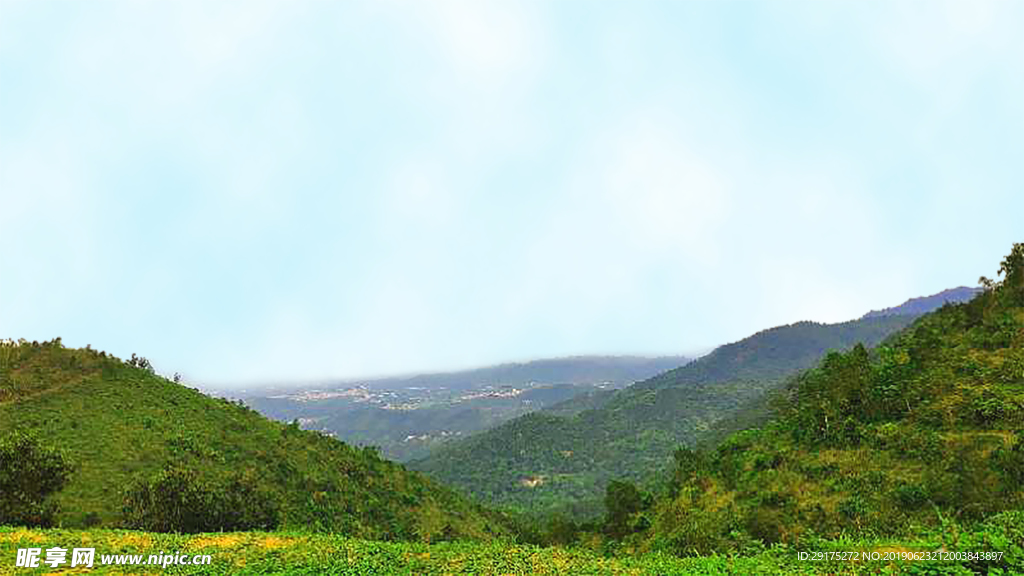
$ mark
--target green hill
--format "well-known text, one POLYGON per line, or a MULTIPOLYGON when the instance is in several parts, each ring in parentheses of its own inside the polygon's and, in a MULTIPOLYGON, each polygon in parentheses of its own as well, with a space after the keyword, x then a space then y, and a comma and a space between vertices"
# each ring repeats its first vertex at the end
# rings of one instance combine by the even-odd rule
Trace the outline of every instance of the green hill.
POLYGON ((548 412, 531 413, 479 434, 444 444, 425 459, 410 463, 410 467, 427 472, 438 479, 460 487, 487 502, 536 514, 562 508, 577 516, 600 512, 600 499, 609 480, 616 478, 643 479, 669 465, 673 451, 681 444, 693 444, 710 428, 783 384, 786 378, 813 365, 827 351, 848 348, 860 342, 874 344, 913 321, 914 315, 869 318, 836 324, 800 323, 763 331, 739 342, 720 347, 707 356, 606 396, 587 397, 582 400, 598 407, 574 413, 571 400, 548 412))
POLYGON ((427 540, 462 537, 483 538, 506 532, 502 520, 421 475, 380 458, 374 450, 354 448, 328 437, 271 421, 238 404, 210 397, 155 375, 146 362, 133 358, 132 365, 92 349, 65 349, 59 341, 0 346, 0 438, 12 431, 27 433, 40 442, 60 449, 74 468, 68 483, 55 497, 60 509, 55 521, 67 527, 124 525, 128 520, 124 507, 127 488, 146 482, 167 470, 186 472, 163 478, 164 484, 192 477, 201 486, 214 486, 230 492, 233 486, 252 486, 279 510, 280 526, 329 531, 374 539, 427 540))
MULTIPOLYGON (((630 538, 638 549, 661 549, 686 554, 735 549, 751 539, 792 543, 821 537, 836 538, 863 535, 909 537, 932 530, 950 531, 980 523, 999 513, 1015 514, 1018 539, 1024 494, 1024 244, 1017 244, 999 269, 1004 278, 967 304, 947 305, 871 351, 859 345, 846 353, 830 353, 817 367, 800 375, 789 387, 779 418, 762 428, 735 434, 709 454, 679 450, 669 495, 645 511, 635 505, 618 524, 638 532, 630 538)), ((1020 562, 1024 540, 1000 544, 1013 547, 1020 562)), ((999 542, 978 542, 979 549, 999 542)))

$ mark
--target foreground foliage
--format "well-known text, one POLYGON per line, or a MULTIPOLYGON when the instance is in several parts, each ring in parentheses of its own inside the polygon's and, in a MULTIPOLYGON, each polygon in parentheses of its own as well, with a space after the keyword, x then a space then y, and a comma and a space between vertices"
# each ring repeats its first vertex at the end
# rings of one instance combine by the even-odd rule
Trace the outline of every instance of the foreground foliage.
POLYGON ((879 540, 819 540, 802 549, 783 545, 756 549, 741 554, 680 558, 658 552, 619 557, 581 548, 544 548, 506 542, 385 543, 319 534, 254 532, 181 535, 108 530, 73 531, 0 528, 0 574, 43 574, 53 570, 45 565, 33 570, 14 568, 18 548, 95 547, 97 564, 89 574, 328 574, 530 574, 553 575, 576 574, 599 575, 835 574, 1024 574, 1024 537, 1016 518, 1005 521, 997 531, 958 534, 955 542, 952 533, 937 534, 907 542, 879 540), (800 552, 870 552, 881 557, 905 552, 937 550, 944 547, 950 551, 1002 551, 1002 560, 992 562, 905 560, 801 560, 800 552), (159 554, 163 553, 210 554, 210 566, 171 566, 165 569, 142 566, 98 566, 100 557, 106 554, 159 554))

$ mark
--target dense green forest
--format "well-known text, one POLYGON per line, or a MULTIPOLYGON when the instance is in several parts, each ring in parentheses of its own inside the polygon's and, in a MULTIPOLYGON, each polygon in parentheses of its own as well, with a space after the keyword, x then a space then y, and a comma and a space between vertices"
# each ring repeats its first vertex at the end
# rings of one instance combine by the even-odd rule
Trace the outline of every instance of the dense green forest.
POLYGON ((912 314, 862 319, 838 324, 799 323, 763 331, 739 342, 722 346, 703 358, 611 394, 582 398, 596 408, 573 412, 571 399, 549 411, 529 414, 482 433, 443 445, 424 460, 410 462, 410 466, 460 488, 489 503, 533 515, 561 512, 577 518, 600 514, 602 507, 601 499, 608 481, 619 477, 639 482, 670 465, 673 451, 681 445, 692 445, 706 433, 772 391, 782 387, 786 378, 814 364, 827 350, 846 349, 860 342, 874 344, 913 321, 912 314))
MULTIPOLYGON (((186 524, 210 530, 226 526, 304 528, 379 539, 428 540, 461 537, 487 537, 507 532, 502 520, 435 482, 383 459, 373 449, 358 449, 322 435, 271 421, 241 405, 210 397, 156 375, 146 360, 133 357, 128 363, 92 349, 65 349, 59 340, 0 347, 0 460, 10 463, 0 473, 0 483, 12 494, 19 485, 13 477, 17 469, 31 470, 37 462, 22 456, 33 451, 40 453, 39 462, 49 462, 58 480, 53 513, 36 515, 34 519, 70 527, 107 526, 170 527, 186 524), (191 508, 251 511, 248 518, 207 517, 186 519, 164 518, 161 513, 191 508), (161 493, 176 494, 175 498, 161 500, 161 493)), ((0 504, 0 525, 20 518, 5 517, 0 504)))
POLYGON ((847 352, 831 352, 815 367, 790 382, 776 407, 777 417, 762 428, 736 433, 712 450, 704 452, 681 448, 674 455, 675 464, 665 492, 655 499, 629 484, 615 483, 606 496, 609 509, 603 531, 622 539, 625 547, 635 552, 661 550, 683 555, 716 553, 776 542, 795 544, 869 535, 876 538, 909 538, 931 531, 950 531, 951 536, 976 530, 978 550, 1007 545, 1018 563, 1024 560, 1021 510, 1024 500, 1024 244, 1017 244, 1000 267, 1002 282, 982 281, 989 288, 969 303, 945 306, 872 350, 859 344, 847 352), (1007 526, 1017 532, 1005 541, 1007 526))

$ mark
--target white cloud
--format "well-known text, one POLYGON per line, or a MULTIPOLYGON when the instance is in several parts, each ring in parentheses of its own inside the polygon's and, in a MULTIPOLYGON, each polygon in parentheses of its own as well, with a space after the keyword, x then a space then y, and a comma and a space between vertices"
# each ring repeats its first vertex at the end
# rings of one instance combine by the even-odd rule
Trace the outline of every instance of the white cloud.
POLYGON ((81 86, 103 91, 102 95, 112 99, 127 95, 125 102, 143 111, 143 117, 156 111, 173 111, 181 106, 200 103, 212 87, 227 80, 235 80, 264 64, 277 40, 279 30, 294 11, 285 11, 283 3, 255 1, 245 2, 117 3, 111 11, 94 10, 86 13, 92 24, 78 27, 68 39, 68 49, 61 52, 66 58, 60 70, 73 75, 72 81, 81 86))
POLYGON ((462 212, 463 200, 459 198, 455 185, 447 175, 440 159, 424 156, 399 161, 389 170, 380 209, 383 216, 381 225, 392 228, 395 233, 408 233, 409 228, 424 228, 438 230, 453 225, 462 212))
POLYGON ((497 90, 509 87, 515 81, 522 81, 539 66, 542 52, 541 20, 532 11, 529 4, 471 0, 442 0, 423 4, 414 4, 422 11, 418 13, 461 76, 469 79, 473 85, 486 90, 497 90))
MULTIPOLYGON (((866 27, 871 33, 871 39, 885 60, 918 83, 926 82, 932 84, 943 81, 952 72, 973 76, 983 70, 977 65, 1008 57, 1020 59, 1020 54, 1013 55, 1011 43, 1017 38, 1024 23, 1024 13, 1019 2, 999 0, 929 0, 885 3, 882 11, 876 7, 860 17, 873 25, 866 27)), ((941 86, 946 90, 956 90, 960 87, 946 83, 941 86)))
POLYGON ((99 258, 96 236, 98 221, 95 198, 90 188, 94 176, 77 155, 80 148, 90 144, 72 135, 65 135, 53 125, 27 139, 17 142, 0 142, 0 244, 9 248, 0 251, 0 320, 27 331, 33 318, 47 311, 52 314, 74 304, 71 300, 48 296, 55 285, 74 291, 78 286, 87 285, 97 274, 96 265, 99 258), (26 322, 13 322, 17 318, 26 322))
POLYGON ((601 148, 590 167, 598 167, 598 178, 591 201, 598 203, 621 227, 619 231, 626 241, 639 242, 647 250, 670 251, 691 256, 706 253, 708 248, 718 244, 718 233, 728 209, 728 187, 719 168, 712 165, 695 150, 695 142, 682 140, 660 118, 645 118, 627 125, 603 137, 596 145, 601 148))
MULTIPOLYGON (((935 137, 971 102, 985 73, 1002 82, 1020 70, 1020 4, 945 2, 815 8, 806 23, 801 18, 808 3, 771 21, 752 42, 736 43, 729 19, 708 4, 684 12, 709 26, 681 42, 651 18, 669 17, 659 10, 596 11, 584 21, 549 17, 543 4, 444 1, 341 4, 272 2, 119 4, 84 10, 80 20, 10 32, 22 22, 6 3, 0 49, 28 83, 0 85, 31 106, 0 135, 0 240, 16 243, 29 236, 43 243, 3 254, 0 281, 0 320, 34 328, 70 323, 79 334, 92 334, 101 315, 53 313, 65 275, 97 283, 64 305, 82 311, 99 299, 113 311, 131 307, 138 316, 118 319, 106 349, 147 344, 134 351, 184 364, 205 353, 190 374, 234 380, 408 371, 519 357, 523 349, 545 354, 594 351, 599 346, 711 345, 774 324, 801 319, 840 320, 920 292, 918 250, 936 239, 923 223, 931 196, 910 176, 906 204, 925 205, 915 222, 900 222, 876 187, 891 165, 924 171, 944 157, 974 167, 961 149, 935 137), (129 254, 146 266, 120 279, 110 254, 129 254), (119 196, 166 175, 176 181, 146 197, 119 196), (769 55, 803 55, 820 45, 806 62, 757 58, 760 46, 769 55), (202 333, 185 349, 165 327, 202 333), (181 262, 189 275, 176 284, 162 280, 181 262), (919 129, 918 148, 903 145, 907 126, 919 129), (825 110, 864 119, 863 132, 825 110), (162 226, 119 226, 144 220, 156 214, 162 226), (180 183, 188 198, 170 200, 180 183)), ((963 177, 941 178, 954 193, 971 188, 973 172, 954 166, 963 177)), ((978 154, 992 157, 1000 144, 979 140, 978 154)))

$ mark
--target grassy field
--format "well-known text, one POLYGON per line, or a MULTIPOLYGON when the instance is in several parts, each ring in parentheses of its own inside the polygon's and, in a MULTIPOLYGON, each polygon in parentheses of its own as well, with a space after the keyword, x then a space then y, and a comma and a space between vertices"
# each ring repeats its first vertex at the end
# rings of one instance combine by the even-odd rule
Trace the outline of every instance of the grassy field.
POLYGON ((801 561, 800 552, 874 552, 879 554, 935 550, 943 546, 942 538, 924 539, 910 543, 878 541, 822 541, 799 550, 780 545, 746 555, 681 558, 660 554, 608 557, 581 548, 546 548, 503 542, 386 543, 337 536, 281 532, 256 532, 186 535, 164 534, 116 530, 44 530, 0 527, 0 574, 349 574, 353 575, 384 574, 604 575, 827 574, 1021 574, 1012 569, 1019 559, 1019 549, 998 566, 937 561, 801 561), (94 568, 71 567, 69 561, 54 569, 41 563, 39 568, 29 569, 15 567, 18 548, 42 548, 41 560, 45 560, 45 549, 57 546, 64 548, 89 547, 96 548, 94 568), (141 554, 209 554, 212 562, 205 566, 152 566, 100 565, 102 555, 141 554))

